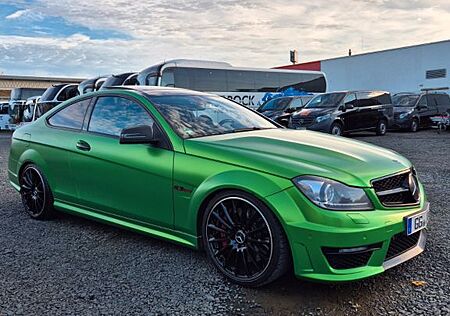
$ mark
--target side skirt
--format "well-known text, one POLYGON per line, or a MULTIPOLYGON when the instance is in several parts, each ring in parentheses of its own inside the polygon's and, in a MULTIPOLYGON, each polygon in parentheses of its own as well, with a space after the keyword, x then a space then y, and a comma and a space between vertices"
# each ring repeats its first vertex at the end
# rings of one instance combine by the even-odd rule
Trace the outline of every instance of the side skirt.
POLYGON ((193 249, 198 249, 198 241, 196 236, 192 236, 184 233, 161 227, 132 221, 125 218, 119 218, 92 210, 85 209, 75 205, 65 203, 61 201, 55 200, 54 203, 54 207, 58 210, 75 215, 80 216, 116 226, 154 237, 186 246, 193 249))

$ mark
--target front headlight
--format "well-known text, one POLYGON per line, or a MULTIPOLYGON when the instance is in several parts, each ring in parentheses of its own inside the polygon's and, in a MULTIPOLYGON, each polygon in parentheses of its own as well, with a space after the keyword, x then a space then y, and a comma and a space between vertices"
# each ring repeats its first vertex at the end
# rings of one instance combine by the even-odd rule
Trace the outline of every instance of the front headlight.
POLYGON ((313 176, 300 176, 293 179, 294 183, 301 192, 311 201, 318 206, 325 209, 334 210, 350 211, 355 210, 372 210, 373 206, 363 189, 348 186, 334 180, 313 176))
POLYGON ((316 122, 319 123, 326 120, 330 118, 332 116, 329 114, 325 114, 327 115, 320 116, 316 118, 316 122))

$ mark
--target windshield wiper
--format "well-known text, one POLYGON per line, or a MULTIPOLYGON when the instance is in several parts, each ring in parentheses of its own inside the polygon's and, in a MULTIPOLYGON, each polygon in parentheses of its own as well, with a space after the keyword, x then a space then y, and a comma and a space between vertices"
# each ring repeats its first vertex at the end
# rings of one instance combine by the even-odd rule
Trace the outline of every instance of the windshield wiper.
POLYGON ((230 133, 244 132, 249 131, 262 130, 267 129, 271 129, 273 128, 265 127, 267 128, 259 127, 245 127, 243 128, 239 128, 228 131, 230 133))

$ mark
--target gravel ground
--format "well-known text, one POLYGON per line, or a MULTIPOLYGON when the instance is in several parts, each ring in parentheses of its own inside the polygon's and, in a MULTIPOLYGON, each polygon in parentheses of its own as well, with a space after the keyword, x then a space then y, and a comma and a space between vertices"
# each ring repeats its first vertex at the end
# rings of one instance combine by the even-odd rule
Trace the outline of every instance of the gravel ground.
POLYGON ((414 259, 373 278, 348 284, 334 285, 318 284, 297 280, 291 274, 262 289, 243 289, 227 282, 207 263, 205 254, 162 241, 73 216, 61 214, 54 220, 45 222, 32 220, 23 212, 19 196, 7 183, 7 160, 10 142, 8 134, 0 134, 0 315, 115 314, 153 314, 188 315, 211 314, 340 315, 405 314, 450 315, 450 243, 450 212, 447 205, 450 186, 450 133, 439 135, 432 131, 424 131, 417 133, 391 133, 383 137, 360 135, 354 138, 394 149, 414 162, 432 205, 432 214, 428 229, 429 235, 426 252, 414 259), (414 286, 411 281, 426 281, 424 286, 414 286))

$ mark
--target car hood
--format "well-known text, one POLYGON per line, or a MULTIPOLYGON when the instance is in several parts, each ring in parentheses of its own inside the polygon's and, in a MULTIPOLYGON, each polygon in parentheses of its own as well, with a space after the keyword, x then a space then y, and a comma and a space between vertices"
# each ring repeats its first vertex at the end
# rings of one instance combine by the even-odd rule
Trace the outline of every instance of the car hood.
POLYGON ((407 159, 392 151, 362 142, 311 131, 303 131, 284 129, 271 129, 267 130, 245 132, 189 139, 185 141, 185 149, 187 154, 198 156, 272 174, 290 179, 300 175, 316 175, 338 180, 349 185, 364 187, 371 187, 370 180, 390 174, 412 167, 407 159))
POLYGON ((280 116, 281 115, 285 114, 285 111, 283 110, 268 110, 264 111, 260 111, 260 113, 267 117, 271 118, 280 116))
POLYGON ((398 107, 394 106, 394 113, 402 113, 409 112, 414 110, 414 107, 396 106, 398 107))
POLYGON ((336 109, 334 108, 304 108, 299 111, 295 112, 295 117, 305 116, 309 116, 316 117, 321 116, 326 114, 331 113, 336 109))

